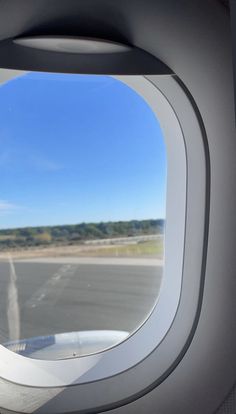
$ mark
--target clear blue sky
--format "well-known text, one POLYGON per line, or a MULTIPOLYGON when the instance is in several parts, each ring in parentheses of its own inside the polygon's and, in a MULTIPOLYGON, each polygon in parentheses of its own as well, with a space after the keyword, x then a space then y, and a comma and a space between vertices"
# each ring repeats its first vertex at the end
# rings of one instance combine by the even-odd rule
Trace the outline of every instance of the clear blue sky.
POLYGON ((43 225, 70 224, 85 222, 115 221, 119 220, 165 218, 166 171, 167 165, 165 145, 158 121, 146 102, 135 92, 123 83, 108 76, 74 75, 29 73, 8 82, 0 87, 0 228, 10 228, 43 225))

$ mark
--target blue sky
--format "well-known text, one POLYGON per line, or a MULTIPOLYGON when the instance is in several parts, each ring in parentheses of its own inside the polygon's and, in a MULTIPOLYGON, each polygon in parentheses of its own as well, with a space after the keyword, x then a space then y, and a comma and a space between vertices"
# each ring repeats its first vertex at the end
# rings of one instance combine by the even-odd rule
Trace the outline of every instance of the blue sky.
POLYGON ((111 77, 105 76, 30 73, 9 81, 0 87, 0 228, 11 228, 29 226, 67 224, 75 223, 157 218, 165 218, 166 168, 167 170, 166 150, 159 124, 155 116, 143 98, 123 83, 111 77))

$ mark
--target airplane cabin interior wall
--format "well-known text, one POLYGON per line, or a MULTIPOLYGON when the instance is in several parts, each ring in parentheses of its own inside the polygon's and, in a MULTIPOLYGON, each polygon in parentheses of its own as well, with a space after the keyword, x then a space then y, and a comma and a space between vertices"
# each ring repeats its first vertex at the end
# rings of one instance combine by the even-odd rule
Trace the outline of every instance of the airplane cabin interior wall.
MULTIPOLYGON (((236 262, 235 248, 236 244, 236 152, 234 90, 232 56, 232 37, 229 4, 216 0, 128 0, 56 0, 31 2, 27 0, 0 1, 0 67, 6 69, 110 74, 115 75, 143 75, 164 94, 180 123, 187 150, 187 172, 191 184, 203 177, 204 183, 187 188, 187 204, 185 249, 183 279, 183 289, 180 299, 186 306, 179 307, 170 329, 161 343, 148 357, 152 367, 138 364, 122 373, 97 381, 61 388, 59 393, 53 389, 19 387, 0 378, 0 413, 5 414, 12 412, 43 414, 83 413, 140 414, 146 413, 169 414, 236 414, 235 384, 236 380, 236 341, 235 316, 236 280, 235 276, 236 262), (126 55, 62 56, 58 53, 24 50, 18 45, 12 45, 12 39, 44 35, 77 36, 106 39, 132 46, 134 50, 126 55), (34 408, 32 401, 39 401, 45 391, 48 396, 40 407, 34 408), (175 328, 175 323, 179 323, 177 341, 171 336, 175 328), (159 371, 163 373, 152 381, 148 376, 159 371), (173 352, 172 362, 165 366, 169 352, 173 352), (195 143, 200 152, 199 161, 193 150, 195 143), (204 228, 196 240, 191 236, 204 228), (202 188, 204 195, 196 194, 196 188, 202 188), (194 272, 198 273, 197 282, 192 281, 194 272), (186 317, 185 327, 180 326, 186 317), (21 400, 21 409, 16 408, 21 400), (196 134, 192 129, 196 124, 196 134)), ((232 9, 236 15, 235 0, 232 9)))

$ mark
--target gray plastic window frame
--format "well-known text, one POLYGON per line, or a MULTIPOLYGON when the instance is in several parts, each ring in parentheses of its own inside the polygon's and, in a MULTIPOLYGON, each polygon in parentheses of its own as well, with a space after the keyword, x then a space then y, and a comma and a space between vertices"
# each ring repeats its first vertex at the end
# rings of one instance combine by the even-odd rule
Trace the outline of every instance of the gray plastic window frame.
POLYGON ((26 386, 51 387, 66 386, 72 383, 79 383, 84 382, 84 375, 89 382, 115 375, 135 365, 152 351, 164 337, 174 318, 179 301, 182 275, 185 220, 186 188, 186 160, 185 149, 182 132, 177 119, 163 95, 144 77, 136 76, 124 77, 115 77, 130 87, 143 97, 152 109, 161 125, 166 146, 168 165, 166 212, 165 241, 165 259, 163 279, 160 294, 155 307, 143 325, 139 329, 120 345, 103 352, 78 358, 56 361, 34 360, 13 353, 0 345, 0 359, 8 359, 7 371, 0 368, 0 375, 6 379, 26 386), (175 204, 179 213, 178 221, 176 219, 176 214, 173 208, 175 204), (158 329, 153 336, 156 325, 158 329), (176 133, 173 135, 173 128, 176 133))
POLYGON ((166 211, 165 256, 164 276, 161 291, 156 305, 149 317, 141 327, 125 341, 114 347, 98 354, 62 361, 43 361, 30 359, 17 355, 0 345, 0 388, 4 403, 3 408, 19 411, 25 407, 19 407, 19 401, 12 402, 12 392, 28 391, 29 399, 34 401, 39 413, 46 408, 47 412, 69 412, 78 411, 99 412, 99 406, 103 411, 108 405, 110 409, 143 393, 172 367, 185 347, 194 323, 198 305, 201 282, 202 259, 205 231, 206 173, 206 159, 201 127, 194 109, 184 91, 173 76, 157 76, 143 77, 137 76, 121 76, 116 78, 126 83, 144 98, 157 116, 161 126, 167 149, 168 169, 166 211), (191 229, 190 221, 193 225, 194 233, 191 229), (190 306, 186 313, 186 303, 190 306), (188 240, 189 245, 186 245, 186 236, 188 240), (186 296, 186 285, 189 292, 186 296), (184 138, 187 133, 188 141, 184 138), (136 375, 141 368, 140 375, 136 375), (105 392, 109 386, 109 393, 105 392))

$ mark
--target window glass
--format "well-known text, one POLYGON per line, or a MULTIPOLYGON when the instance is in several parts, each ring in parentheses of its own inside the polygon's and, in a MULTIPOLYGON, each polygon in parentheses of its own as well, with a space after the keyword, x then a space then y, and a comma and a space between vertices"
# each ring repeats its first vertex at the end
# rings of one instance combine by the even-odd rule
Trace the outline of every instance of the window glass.
POLYGON ((157 118, 142 97, 120 80, 107 76, 78 75, 38 73, 25 73, 4 83, 0 87, 0 267, 0 343, 16 353, 33 358, 48 359, 70 358, 104 350, 124 340, 142 325, 157 302, 163 273, 167 162, 165 144, 157 118))

